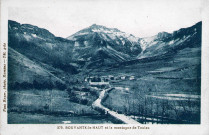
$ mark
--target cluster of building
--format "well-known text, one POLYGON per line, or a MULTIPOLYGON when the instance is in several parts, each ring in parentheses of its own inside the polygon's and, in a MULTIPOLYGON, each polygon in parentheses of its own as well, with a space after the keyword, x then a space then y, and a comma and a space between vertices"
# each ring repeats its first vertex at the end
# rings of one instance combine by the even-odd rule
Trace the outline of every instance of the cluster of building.
POLYGON ((135 76, 120 76, 119 79, 124 80, 135 80, 135 76))
POLYGON ((135 78, 135 76, 130 76, 126 75, 122 76, 117 76, 117 77, 110 75, 106 76, 99 76, 101 77, 94 76, 86 77, 85 80, 87 83, 88 81, 90 85, 109 85, 109 82, 119 80, 134 80, 135 78))

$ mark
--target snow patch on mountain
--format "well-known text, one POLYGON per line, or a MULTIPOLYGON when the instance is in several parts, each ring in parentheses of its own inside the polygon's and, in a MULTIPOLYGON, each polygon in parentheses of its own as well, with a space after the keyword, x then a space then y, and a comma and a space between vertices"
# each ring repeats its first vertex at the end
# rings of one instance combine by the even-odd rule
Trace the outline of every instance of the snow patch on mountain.
POLYGON ((35 34, 31 34, 32 36, 36 38, 38 36, 35 34))
POLYGON ((140 44, 143 52, 146 48, 147 48, 151 46, 156 44, 158 42, 154 41, 157 39, 157 36, 153 36, 151 37, 147 37, 140 39, 140 44))
POLYGON ((26 40, 29 41, 31 40, 31 36, 25 34, 23 35, 26 40))

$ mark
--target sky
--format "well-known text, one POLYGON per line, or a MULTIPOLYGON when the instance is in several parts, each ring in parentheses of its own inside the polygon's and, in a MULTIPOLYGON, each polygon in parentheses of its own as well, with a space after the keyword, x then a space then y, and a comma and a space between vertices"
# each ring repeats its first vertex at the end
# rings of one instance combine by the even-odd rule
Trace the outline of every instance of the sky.
POLYGON ((181 28, 189 27, 200 21, 201 21, 201 0, 113 0, 67 0, 53 1, 53 0, 49 3, 38 3, 39 0, 35 3, 29 3, 21 4, 14 6, 10 6, 8 13, 8 19, 16 21, 20 23, 25 23, 35 25, 39 27, 44 28, 48 30, 56 36, 63 37, 67 37, 84 28, 88 27, 93 24, 102 25, 111 28, 117 28, 122 31, 131 34, 135 35, 137 37, 146 37, 155 35, 160 32, 164 31, 170 33, 181 28))

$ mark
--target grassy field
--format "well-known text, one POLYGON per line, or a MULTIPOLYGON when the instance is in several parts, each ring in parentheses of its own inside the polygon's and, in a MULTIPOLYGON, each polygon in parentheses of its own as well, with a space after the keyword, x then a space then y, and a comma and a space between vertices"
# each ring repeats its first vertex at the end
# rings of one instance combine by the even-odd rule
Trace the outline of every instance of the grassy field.
POLYGON ((111 117, 101 116, 103 115, 85 116, 68 116, 58 115, 60 116, 54 115, 39 114, 35 113, 23 113, 25 112, 19 113, 15 112, 11 112, 7 115, 9 115, 8 119, 8 123, 11 124, 62 124, 66 121, 70 122, 67 124, 112 124, 112 120, 111 117))
MULTIPOLYGON (((61 115, 58 117, 65 115, 70 115, 71 117, 82 116, 99 115, 99 112, 96 111, 91 108, 91 106, 83 105, 78 103, 72 102, 71 102, 68 94, 67 91, 59 90, 55 89, 51 90, 44 90, 29 89, 25 90, 16 90, 14 91, 10 90, 8 95, 9 99, 8 106, 9 110, 7 111, 12 112, 8 114, 9 122, 10 123, 21 123, 21 121, 26 122, 27 122, 27 120, 21 120, 19 119, 24 119, 24 114, 20 114, 23 113, 30 113, 29 116, 31 116, 31 120, 33 119, 33 115, 34 115, 34 119, 36 119, 35 115, 44 115, 48 114, 47 117, 52 118, 48 115, 51 115, 55 118, 53 115, 61 115), (20 115, 22 117, 13 117, 13 112, 15 116, 16 115, 20 115)), ((29 118, 28 122, 30 122, 29 118)), ((38 124, 38 119, 37 122, 38 124)))
POLYGON ((107 73, 109 73, 114 76, 125 75, 134 75, 136 79, 132 80, 122 80, 111 83, 111 87, 116 88, 109 92, 106 97, 103 101, 103 105, 115 111, 128 115, 132 115, 141 122, 144 123, 156 121, 159 123, 167 123, 182 124, 189 123, 200 124, 200 106, 201 84, 201 77, 200 50, 197 48, 193 48, 189 49, 187 48, 181 51, 180 51, 173 57, 169 57, 165 59, 160 60, 134 64, 135 65, 127 65, 117 69, 118 70, 112 69, 107 73))
MULTIPOLYGON (((108 93, 105 100, 103 100, 103 105, 110 109, 123 114, 136 116, 137 117, 142 117, 138 119, 141 123, 148 122, 143 119, 151 119, 151 121, 155 119, 159 119, 158 122, 161 123, 196 123, 196 124, 200 123, 200 97, 199 93, 195 92, 190 92, 169 89, 171 91, 158 91, 156 87, 160 84, 156 84, 152 86, 148 86, 142 81, 139 82, 135 81, 134 85, 129 90, 121 89, 117 89, 117 88, 113 90, 108 93)), ((163 86, 161 86, 161 90, 162 90, 163 86)), ((127 87, 127 85, 124 86, 127 87)))

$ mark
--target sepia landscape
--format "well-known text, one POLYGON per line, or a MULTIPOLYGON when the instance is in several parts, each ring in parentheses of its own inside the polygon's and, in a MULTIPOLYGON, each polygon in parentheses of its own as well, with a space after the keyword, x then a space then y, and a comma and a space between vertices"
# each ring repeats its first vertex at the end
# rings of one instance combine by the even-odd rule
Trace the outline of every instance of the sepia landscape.
POLYGON ((201 21, 185 28, 182 28, 171 33, 164 32, 160 32, 156 35, 148 37, 137 37, 122 31, 116 28, 110 28, 98 24, 94 24, 75 33, 65 38, 56 36, 46 29, 30 24, 22 24, 10 19, 8 22, 8 82, 8 123, 11 124, 118 124, 200 124, 201 80, 201 39, 202 23, 201 21))

